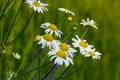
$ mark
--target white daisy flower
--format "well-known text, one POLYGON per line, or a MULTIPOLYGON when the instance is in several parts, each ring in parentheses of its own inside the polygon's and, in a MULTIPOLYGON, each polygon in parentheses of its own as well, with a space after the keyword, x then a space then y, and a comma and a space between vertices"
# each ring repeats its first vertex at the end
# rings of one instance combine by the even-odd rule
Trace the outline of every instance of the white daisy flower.
POLYGON ((94 48, 93 47, 92 45, 87 45, 89 44, 85 41, 87 40, 81 40, 78 36, 77 34, 76 37, 78 39, 73 38, 71 39, 75 42, 72 43, 75 48, 77 48, 77 46, 80 50, 81 54, 83 54, 83 52, 90 48, 94 48))
POLYGON ((34 0, 26 0, 26 4, 27 3, 31 6, 29 7, 34 9, 34 11, 38 11, 39 13, 43 13, 43 11, 47 11, 49 10, 45 7, 49 5, 44 3, 43 3, 39 0, 40 1, 34 0))
POLYGON ((96 51, 94 50, 96 49, 90 49, 92 48, 88 49, 84 52, 84 56, 86 57, 90 57, 91 55, 92 59, 100 59, 100 58, 102 54, 96 51))
POLYGON ((65 51, 72 59, 73 57, 75 52, 78 52, 76 50, 66 43, 61 43, 60 41, 56 41, 54 44, 54 47, 52 48, 58 48, 60 50, 65 51))
POLYGON ((54 63, 60 65, 66 64, 65 65, 65 67, 67 67, 71 64, 73 64, 73 59, 69 57, 65 51, 57 49, 57 48, 53 49, 50 49, 52 50, 48 52, 48 56, 52 57, 50 59, 51 62, 54 58, 54 63))
POLYGON ((44 34, 44 36, 40 36, 41 38, 39 42, 37 43, 42 45, 41 48, 45 48, 46 46, 50 48, 52 48, 52 44, 54 43, 54 40, 51 34, 44 34))
POLYGON ((56 25, 54 24, 52 24, 48 22, 41 24, 41 26, 39 27, 46 29, 45 31, 46 33, 50 33, 51 35, 54 34, 58 37, 62 37, 61 36, 63 33, 59 30, 58 30, 56 25))
POLYGON ((22 57, 17 53, 12 52, 12 54, 16 59, 20 59, 22 57))
POLYGON ((62 8, 58 8, 58 10, 66 13, 71 14, 74 16, 76 14, 68 9, 62 8))
POLYGON ((97 29, 96 24, 97 23, 93 21, 95 20, 89 20, 89 19, 88 17, 86 22, 83 18, 82 21, 80 24, 84 25, 82 26, 87 26, 88 25, 94 27, 96 29, 97 29))

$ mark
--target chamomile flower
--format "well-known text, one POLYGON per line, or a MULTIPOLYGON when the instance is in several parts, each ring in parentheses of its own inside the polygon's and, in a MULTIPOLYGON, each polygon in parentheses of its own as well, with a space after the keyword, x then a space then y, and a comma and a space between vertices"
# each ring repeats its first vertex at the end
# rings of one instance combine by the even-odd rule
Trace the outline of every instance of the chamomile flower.
POLYGON ((54 48, 58 48, 58 49, 66 52, 69 56, 73 58, 74 54, 76 51, 75 49, 70 46, 70 45, 66 43, 62 43, 59 41, 55 41, 53 49, 54 48))
POLYGON ((77 46, 80 50, 81 54, 83 54, 83 52, 90 48, 94 48, 93 47, 92 45, 87 45, 89 44, 85 41, 87 40, 81 40, 78 36, 77 34, 76 37, 78 39, 73 38, 71 39, 75 42, 72 43, 75 48, 77 48, 77 46))
POLYGON ((39 27, 46 29, 45 31, 46 33, 50 33, 51 35, 54 34, 58 37, 62 37, 61 36, 63 33, 59 30, 58 30, 56 25, 54 24, 52 24, 48 22, 41 24, 41 26, 39 27))
POLYGON ((50 59, 50 61, 54 60, 54 64, 63 65, 64 63, 66 68, 67 67, 71 64, 73 64, 73 59, 69 57, 67 53, 65 51, 57 49, 57 48, 53 49, 50 49, 52 50, 48 52, 48 56, 52 57, 50 59))
POLYGON ((95 20, 89 20, 89 19, 88 17, 86 22, 83 18, 82 21, 80 24, 84 25, 82 26, 87 26, 88 25, 94 27, 96 29, 97 29, 96 24, 97 23, 93 21, 95 20))
POLYGON ((40 36, 41 38, 39 42, 37 43, 42 45, 41 48, 45 48, 46 46, 50 48, 52 48, 52 44, 54 43, 54 40, 51 34, 45 34, 42 36, 40 36))
POLYGON ((12 55, 17 59, 20 59, 21 57, 18 53, 14 53, 13 51, 12 55))
POLYGON ((40 13, 44 13, 42 12, 47 11, 49 10, 45 7, 49 5, 44 3, 43 3, 39 0, 26 0, 26 3, 28 3, 31 9, 32 8, 35 10, 33 11, 38 11, 40 13))
POLYGON ((92 59, 100 59, 100 58, 102 54, 100 52, 96 51, 94 50, 96 49, 92 49, 91 48, 87 49, 84 53, 85 58, 86 57, 90 57, 91 55, 92 59))
POLYGON ((58 10, 66 13, 71 14, 74 16, 76 14, 68 9, 62 8, 58 8, 58 10))

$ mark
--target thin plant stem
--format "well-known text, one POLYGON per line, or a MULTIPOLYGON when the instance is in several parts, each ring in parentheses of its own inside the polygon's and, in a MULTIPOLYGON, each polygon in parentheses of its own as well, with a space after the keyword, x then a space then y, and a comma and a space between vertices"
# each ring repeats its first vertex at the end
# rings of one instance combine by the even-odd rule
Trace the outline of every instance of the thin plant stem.
POLYGON ((20 76, 21 76, 34 71, 39 69, 40 68, 44 67, 45 66, 46 66, 51 63, 51 61, 43 65, 38 67, 26 72, 20 74, 16 76, 13 80, 14 80, 20 76))
POLYGON ((1 14, 2 6, 2 0, 0 0, 0 12, 1 14))
POLYGON ((22 6, 22 1, 18 10, 12 23, 10 26, 10 28, 7 35, 5 41, 5 45, 7 42, 7 40, 13 28, 18 14, 22 6))
POLYGON ((66 70, 55 80, 58 80, 67 72, 71 65, 70 66, 66 68, 66 70))
POLYGON ((16 38, 11 41, 5 44, 8 45, 12 43, 16 40, 23 34, 27 27, 32 17, 34 12, 32 10, 32 13, 26 24, 24 28, 21 32, 16 38))
MULTIPOLYGON (((2 19, 4 15, 4 12, 5 12, 10 0, 7 0, 6 4, 4 8, 3 11, 1 11, 2 13, 0 14, 0 19, 2 19)), ((1 4, 2 4, 2 1, 1 1, 1 4)), ((2 5, 1 6, 2 6, 2 5)), ((2 7, 1 8, 2 8, 2 7)))
MULTIPOLYGON (((40 60, 41 58, 39 53, 38 63, 40 66, 40 60)), ((40 80, 40 67, 38 70, 39 80, 40 80)))
MULTIPOLYGON (((38 52, 35 58, 29 61, 31 62, 29 63, 25 66, 26 69, 28 65, 29 66, 33 61, 34 63, 34 61, 37 57, 37 56, 41 54, 38 53, 42 50, 40 49, 38 52)), ((35 49, 36 49, 36 48, 35 47, 35 49)))
POLYGON ((79 71, 79 68, 80 70, 83 66, 83 65, 87 64, 90 60, 90 58, 88 59, 83 63, 80 65, 82 66, 80 66, 72 72, 70 73, 66 76, 60 79, 64 79, 70 76, 74 73, 78 71, 79 71))
POLYGON ((88 27, 81 37, 81 39, 86 35, 89 29, 89 27, 88 27))
MULTIPOLYGON (((42 60, 40 64, 40 66, 43 64, 46 59, 48 55, 46 53, 45 56, 42 60)), ((47 49, 45 53, 48 51, 47 49)))
POLYGON ((72 33, 70 33, 61 41, 65 41, 72 33))
MULTIPOLYGON (((29 23, 32 17, 34 12, 32 10, 32 13, 29 19, 28 20, 28 21, 25 26, 22 32, 13 40, 7 43, 6 45, 9 45, 10 44, 20 37, 24 32, 27 27, 27 26, 29 23)), ((21 65, 17 72, 17 74, 22 67, 22 65, 21 65)))
POLYGON ((55 67, 55 63, 51 69, 50 69, 48 73, 46 73, 46 75, 41 79, 44 80, 48 77, 48 76, 53 70, 55 67))
POLYGON ((66 32, 68 30, 70 21, 68 21, 66 27, 63 32, 66 32))
POLYGON ((62 23, 61 24, 59 28, 60 31, 61 29, 61 28, 66 20, 66 15, 67 17, 66 13, 62 23))
POLYGON ((2 40, 3 35, 3 27, 2 22, 4 21, 0 20, 0 25, 2 29, 1 30, 1 42, 3 39, 2 40))
POLYGON ((14 4, 15 0, 13 0, 9 7, 7 8, 3 14, 4 16, 6 14, 9 9, 10 9, 13 4, 14 4))

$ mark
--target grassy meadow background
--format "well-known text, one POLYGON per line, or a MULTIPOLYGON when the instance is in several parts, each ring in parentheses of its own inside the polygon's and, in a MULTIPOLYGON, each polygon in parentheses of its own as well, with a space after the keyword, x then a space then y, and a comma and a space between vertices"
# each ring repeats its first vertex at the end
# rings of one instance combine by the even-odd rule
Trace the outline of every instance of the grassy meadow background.
MULTIPOLYGON (((94 20, 97 24, 98 29, 96 30, 92 28, 91 27, 84 38, 85 39, 91 44, 95 46, 98 51, 102 53, 101 59, 99 60, 91 60, 88 62, 84 64, 85 60, 85 59, 81 60, 81 58, 77 60, 74 64, 69 70, 69 71, 64 74, 64 78, 59 80, 120 80, 120 5, 120 0, 40 0, 44 3, 47 3, 51 5, 48 7, 49 11, 42 14, 43 13, 38 13, 36 12, 32 13, 32 8, 29 8, 28 4, 24 3, 26 1, 24 0, 15 0, 14 4, 11 7, 4 16, 0 17, 0 33, 1 33, 3 27, 3 36, 1 36, 0 43, 0 51, 2 48, 2 40, 5 40, 7 36, 10 29, 10 26, 13 25, 13 28, 7 40, 7 44, 8 43, 16 38, 20 33, 22 31, 24 32, 20 37, 11 43, 7 45, 6 46, 6 52, 5 54, 1 54, 0 61, 0 80, 4 80, 5 74, 5 73, 8 69, 8 65, 11 70, 23 72, 25 65, 29 63, 31 58, 33 54, 32 50, 33 48, 32 47, 34 43, 34 37, 38 34, 43 34, 40 28, 40 25, 45 22, 49 22, 54 23, 59 26, 60 26, 63 21, 65 17, 63 16, 65 16, 63 12, 59 12, 57 9, 61 7, 67 8, 74 12, 77 15, 73 16, 73 20, 70 24, 77 25, 78 30, 76 31, 81 34, 80 35, 84 32, 86 28, 79 24, 81 21, 81 19, 85 19, 85 21, 87 17, 94 20), (12 51, 17 52, 21 55, 21 60, 17 60, 12 57, 11 54, 12 51), (69 74, 74 71, 75 71, 73 74, 69 74)), ((33 77, 35 73, 37 77, 39 73, 40 72, 36 70, 31 73, 29 73, 25 75, 23 75, 16 79, 17 80, 31 80, 31 77, 33 77)), ((12 3, 13 0, 0 0, 0 16, 2 12, 3 12, 7 2, 12 3)), ((31 70, 34 66, 33 67, 32 64, 27 68, 31 70)), ((38 63, 38 62, 37 58, 33 63, 33 64, 38 63)), ((43 71, 43 72, 47 71, 47 66, 43 71)), ((66 34, 70 31, 68 30, 67 32, 63 32, 66 34)))

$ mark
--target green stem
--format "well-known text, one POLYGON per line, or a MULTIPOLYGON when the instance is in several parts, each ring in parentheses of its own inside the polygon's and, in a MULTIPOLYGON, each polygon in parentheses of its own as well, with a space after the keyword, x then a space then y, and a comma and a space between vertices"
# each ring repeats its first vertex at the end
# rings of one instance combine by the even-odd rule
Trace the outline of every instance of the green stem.
POLYGON ((81 37, 81 39, 86 35, 89 29, 88 27, 81 37))
MULTIPOLYGON (((40 54, 39 54, 38 63, 40 65, 40 59, 41 59, 40 54)), ((39 70, 38 70, 38 74, 39 74, 39 80, 40 80, 40 75, 41 75, 39 70)), ((39 52, 38 52, 39 53, 39 52)), ((40 69, 40 68, 39 68, 40 69)))
POLYGON ((7 35, 5 41, 5 45, 7 42, 7 40, 12 30, 16 20, 18 14, 22 6, 22 1, 18 10, 12 23, 10 26, 10 28, 7 35))
POLYGON ((1 30, 1 42, 3 39, 2 40, 3 33, 3 27, 2 22, 4 21, 0 20, 0 24, 1 30))
POLYGON ((14 4, 15 0, 13 0, 9 7, 4 11, 3 15, 5 15, 9 9, 10 9, 13 4, 14 4))
POLYGON ((1 14, 2 6, 2 0, 0 0, 0 12, 1 14))
POLYGON ((61 41, 65 41, 72 33, 70 33, 61 41))
MULTIPOLYGON (((80 65, 82 66, 80 66, 72 72, 68 74, 68 75, 60 79, 64 79, 67 78, 73 74, 74 73, 78 71, 79 71, 79 68, 80 70, 83 66, 84 65, 88 63, 89 63, 90 59, 89 57, 85 62, 80 65)), ((57 78, 57 80, 58 80, 58 79, 57 78)))
MULTIPOLYGON (((31 19, 33 14, 33 11, 30 17, 23 30, 15 39, 11 41, 6 44, 7 45, 11 44, 13 42, 22 35, 27 27, 27 26, 31 19)), ((21 69, 23 65, 21 65, 17 71, 17 73, 18 73, 20 69, 21 69)))
POLYGON ((66 15, 67 17, 66 13, 62 23, 61 24, 59 28, 60 31, 61 29, 61 28, 65 22, 66 20, 66 15))
POLYGON ((55 63, 48 73, 46 73, 46 75, 41 79, 44 80, 48 77, 48 76, 53 70, 54 69, 56 64, 55 63))
POLYGON ((66 70, 55 80, 59 80, 68 70, 71 66, 70 64, 70 66, 66 68, 66 70))
MULTIPOLYGON (((25 67, 26 69, 33 61, 34 63, 34 61, 37 57, 39 54, 40 56, 39 52, 41 51, 41 48, 34 59, 30 60, 30 64, 29 62, 25 67)), ((36 48, 35 47, 35 49, 36 49, 36 48)))
POLYGON ((11 41, 5 44, 8 45, 12 43, 16 40, 23 34, 27 27, 32 17, 34 12, 33 11, 29 19, 28 20, 28 21, 25 26, 21 32, 16 38, 11 41))
POLYGON ((68 21, 66 26, 63 32, 69 31, 68 30, 70 21, 68 21))
MULTIPOLYGON (((1 10, 0 13, 1 11, 0 18, 1 20, 4 15, 4 11, 5 12, 10 0, 7 0, 5 7, 2 12, 1 10)), ((2 0, 1 3, 2 4, 2 0)), ((2 6, 3 5, 1 5, 1 6, 2 6)))
POLYGON ((46 66, 52 62, 49 62, 43 65, 38 67, 26 72, 20 74, 13 79, 13 80, 17 80, 15 79, 21 76, 34 71, 39 69, 40 68, 44 67, 45 66, 46 66))

